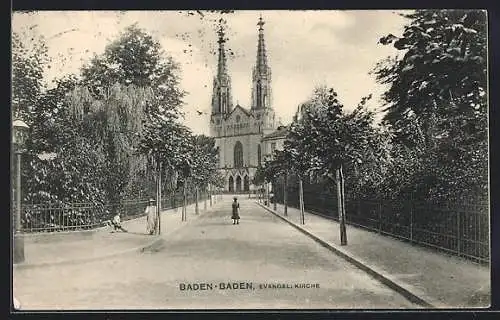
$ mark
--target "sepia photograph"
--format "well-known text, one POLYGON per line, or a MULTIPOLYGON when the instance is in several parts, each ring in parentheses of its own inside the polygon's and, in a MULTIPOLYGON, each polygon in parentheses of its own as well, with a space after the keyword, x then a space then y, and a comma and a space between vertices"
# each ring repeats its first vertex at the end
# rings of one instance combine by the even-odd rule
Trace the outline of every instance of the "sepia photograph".
POLYGON ((483 309, 491 306, 488 63, 488 18, 486 10, 440 9, 393 10, 355 10, 13 11, 11 17, 11 144, 10 156, 11 210, 11 312, 114 310, 362 310, 483 309))

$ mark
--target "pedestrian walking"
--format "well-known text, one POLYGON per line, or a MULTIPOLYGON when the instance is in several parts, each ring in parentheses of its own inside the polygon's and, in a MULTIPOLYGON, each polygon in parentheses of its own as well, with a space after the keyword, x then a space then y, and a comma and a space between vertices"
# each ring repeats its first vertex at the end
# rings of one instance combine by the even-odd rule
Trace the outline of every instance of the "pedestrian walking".
POLYGON ((112 222, 112 224, 114 228, 114 231, 119 230, 121 230, 123 232, 129 232, 126 229, 121 226, 121 221, 120 214, 119 212, 113 217, 112 222))
POLYGON ((240 208, 239 204, 237 200, 237 197, 234 197, 233 200, 234 200, 232 204, 232 216, 233 224, 239 224, 240 217, 239 214, 240 208))
POLYGON ((146 218, 147 223, 146 227, 147 231, 148 234, 153 235, 156 230, 157 220, 156 208, 155 201, 154 199, 150 199, 148 205, 145 210, 145 212, 147 219, 146 218))

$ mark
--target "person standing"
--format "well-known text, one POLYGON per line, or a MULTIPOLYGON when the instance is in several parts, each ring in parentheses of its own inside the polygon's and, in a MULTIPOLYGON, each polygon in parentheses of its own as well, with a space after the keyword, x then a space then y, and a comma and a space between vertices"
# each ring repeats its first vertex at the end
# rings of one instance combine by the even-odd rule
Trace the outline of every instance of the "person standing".
POLYGON ((233 225, 235 224, 239 224, 240 217, 239 214, 239 208, 240 208, 239 204, 237 200, 237 197, 233 197, 234 200, 232 204, 232 215, 233 225))
POLYGON ((156 231, 157 218, 155 201, 154 199, 150 199, 148 205, 145 210, 147 226, 147 233, 151 235, 156 231))

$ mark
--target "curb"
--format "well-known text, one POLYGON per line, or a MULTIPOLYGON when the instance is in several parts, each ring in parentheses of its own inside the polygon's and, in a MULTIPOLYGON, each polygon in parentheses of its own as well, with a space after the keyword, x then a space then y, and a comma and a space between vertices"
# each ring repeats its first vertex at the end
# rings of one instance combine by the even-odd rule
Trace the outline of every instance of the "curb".
MULTIPOLYGON (((23 264, 13 264, 13 269, 28 269, 44 267, 52 266, 69 265, 81 264, 103 259, 109 258, 134 252, 138 251, 141 252, 146 248, 150 247, 154 245, 161 240, 164 235, 165 234, 161 234, 154 237, 152 241, 142 244, 142 245, 111 253, 92 257, 77 259, 69 259, 52 262, 31 263, 23 264)), ((204 214, 201 211, 198 215, 194 215, 196 218, 187 220, 186 223, 196 220, 204 214)), ((181 224, 171 232, 176 232, 187 224, 181 224)), ((209 211, 210 206, 207 206, 207 211, 209 211)), ((93 232, 98 232, 97 230, 93 230, 93 232)), ((139 217, 135 219, 139 219, 143 217, 139 217)), ((126 220, 125 222, 133 220, 126 220)), ((211 207, 213 208, 216 204, 211 207)))
POLYGON ((59 261, 51 262, 32 263, 24 264, 14 264, 13 267, 15 269, 28 269, 44 267, 52 266, 69 265, 81 264, 90 262, 109 258, 134 252, 139 251, 146 247, 152 246, 157 242, 161 240, 161 236, 156 236, 153 240, 147 243, 142 244, 142 245, 127 249, 107 254, 91 257, 79 259, 68 259, 59 261))
POLYGON ((319 238, 310 232, 284 217, 283 217, 273 210, 257 202, 254 202, 271 213, 289 224, 295 228, 308 236, 324 247, 338 255, 365 272, 383 284, 402 295, 411 302, 423 307, 430 308, 436 308, 435 305, 420 297, 414 293, 404 285, 399 283, 398 282, 374 267, 370 266, 365 262, 358 258, 334 246, 319 238))

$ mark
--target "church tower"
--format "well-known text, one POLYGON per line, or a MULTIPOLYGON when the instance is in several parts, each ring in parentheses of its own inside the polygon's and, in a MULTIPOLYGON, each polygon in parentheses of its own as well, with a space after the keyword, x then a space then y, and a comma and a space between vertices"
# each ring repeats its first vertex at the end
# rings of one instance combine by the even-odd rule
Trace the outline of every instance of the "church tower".
POLYGON ((218 42, 219 46, 218 51, 218 58, 217 73, 213 80, 212 109, 211 113, 210 130, 212 136, 220 136, 222 124, 224 117, 232 111, 233 107, 231 89, 231 81, 227 67, 227 60, 224 45, 226 41, 222 25, 218 32, 218 42))
POLYGON ((268 64, 267 55, 264 38, 264 29, 263 27, 265 23, 261 16, 257 24, 259 26, 258 33, 257 56, 256 63, 252 73, 252 85, 251 110, 255 117, 262 122, 262 128, 264 132, 274 129, 275 125, 275 115, 272 106, 271 75, 271 69, 268 64))

